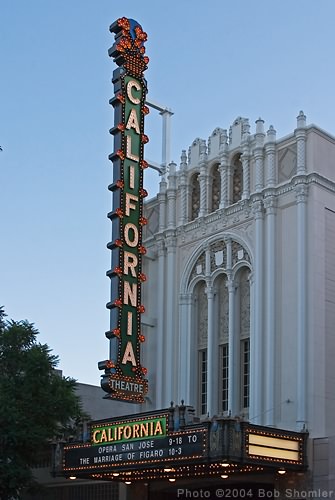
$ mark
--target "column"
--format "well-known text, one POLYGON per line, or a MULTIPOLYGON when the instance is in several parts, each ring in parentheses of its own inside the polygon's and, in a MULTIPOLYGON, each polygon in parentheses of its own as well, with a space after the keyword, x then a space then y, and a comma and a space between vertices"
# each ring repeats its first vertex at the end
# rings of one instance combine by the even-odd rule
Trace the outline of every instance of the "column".
POLYGON ((166 296, 165 341, 165 347, 164 356, 166 360, 165 381, 164 402, 163 406, 168 405, 170 401, 174 401, 176 396, 174 384, 176 380, 175 373, 177 364, 176 353, 176 344, 175 340, 176 330, 175 320, 176 316, 176 303, 175 299, 176 295, 175 286, 176 288, 175 277, 176 271, 175 267, 176 257, 176 239, 173 230, 168 230, 167 232, 165 241, 167 249, 166 268, 166 296))
POLYGON ((236 400, 238 389, 236 382, 236 351, 235 312, 235 285, 232 278, 232 241, 229 237, 226 241, 227 257, 227 272, 228 278, 227 282, 228 294, 228 411, 230 415, 235 416, 238 412, 236 406, 236 400))
POLYGON ((306 405, 307 389, 307 323, 306 319, 307 311, 307 220, 307 186, 304 184, 296 184, 297 214, 297 307, 297 430, 301 431, 303 427, 307 425, 307 403, 306 405))
POLYGON ((266 162, 267 166, 266 185, 268 187, 274 187, 277 182, 276 168, 275 159, 275 152, 276 132, 271 124, 267 132, 267 136, 265 146, 266 162))
POLYGON ((241 159, 243 171, 243 186, 242 199, 248 199, 250 195, 250 177, 249 156, 249 150, 248 141, 244 139, 243 144, 243 154, 241 155, 241 159))
POLYGON ((257 415, 257 408, 256 408, 254 395, 256 394, 256 378, 254 373, 256 365, 256 354, 254 338, 255 338, 255 326, 254 321, 255 315, 254 292, 254 273, 250 273, 249 277, 250 289, 250 387, 249 410, 249 419, 251 423, 255 423, 253 417, 257 415))
POLYGON ((228 194, 228 188, 227 167, 227 153, 223 152, 220 157, 220 163, 219 168, 221 184, 220 201, 219 208, 221 209, 226 207, 227 206, 228 194))
POLYGON ((265 138, 264 129, 264 122, 260 117, 256 122, 256 135, 255 133, 256 145, 254 151, 255 162, 256 166, 256 174, 255 189, 257 193, 262 190, 264 186, 264 173, 263 156, 264 136, 265 138))
POLYGON ((169 165, 168 185, 167 192, 167 229, 175 229, 176 225, 176 164, 172 162, 169 165))
POLYGON ((235 317, 235 286, 231 276, 228 275, 228 280, 227 284, 228 290, 229 317, 228 332, 229 345, 228 350, 228 412, 232 417, 236 416, 239 412, 236 406, 236 402, 238 390, 237 379, 236 346, 235 317))
POLYGON ((161 234, 157 238, 158 271, 159 279, 157 285, 157 330, 156 334, 157 342, 157 353, 156 388, 156 409, 163 408, 167 404, 165 400, 163 400, 163 378, 165 370, 164 341, 165 333, 164 331, 165 319, 165 247, 164 240, 161 234))
POLYGON ((200 202, 199 217, 204 217, 207 213, 207 175, 206 164, 202 162, 200 169, 200 174, 198 178, 199 179, 200 189, 200 202))
POLYGON ((218 373, 217 361, 218 347, 215 337, 214 320, 214 290, 209 280, 206 289, 208 308, 208 315, 207 336, 208 334, 207 345, 207 411, 210 417, 217 413, 217 397, 218 389, 217 385, 218 373))
POLYGON ((262 424, 262 413, 263 371, 262 366, 263 362, 263 231, 263 210, 261 198, 255 198, 253 201, 253 210, 255 221, 255 258, 254 281, 254 295, 253 299, 254 307, 254 336, 250 339, 251 345, 251 349, 254 354, 254 366, 251 366, 251 375, 252 381, 251 388, 253 388, 254 393, 250 395, 251 399, 254 403, 253 408, 253 414, 249 414, 249 420, 253 423, 258 424, 262 424))
POLYGON ((306 141, 306 117, 302 111, 300 111, 297 120, 297 129, 295 130, 295 134, 297 142, 297 175, 302 175, 307 173, 306 165, 306 149, 305 145, 306 141))
POLYGON ((191 330, 192 330, 191 320, 192 312, 192 294, 181 294, 179 300, 179 310, 180 314, 179 327, 179 361, 177 373, 178 383, 178 401, 184 400, 186 405, 191 405, 193 404, 191 392, 191 383, 193 383, 191 376, 191 356, 194 358, 195 346, 192 340, 191 330))
POLYGON ((187 221, 187 204, 188 200, 187 189, 187 174, 186 170, 187 166, 187 161, 186 152, 184 149, 181 156, 180 171, 180 203, 181 209, 180 207, 179 225, 184 225, 187 221))
POLYGON ((265 345, 265 410, 264 414, 265 420, 265 425, 271 426, 275 425, 275 372, 276 368, 275 349, 275 344, 276 334, 275 328, 276 324, 275 317, 276 311, 275 307, 276 301, 276 283, 275 279, 276 271, 276 257, 275 255, 276 241, 275 221, 276 217, 276 199, 273 192, 271 191, 266 197, 264 202, 266 218, 266 262, 265 285, 266 293, 265 297, 266 325, 265 330, 266 332, 265 345))
POLYGON ((165 175, 160 182, 158 197, 159 211, 159 232, 165 231, 164 230, 166 226, 166 196, 167 184, 165 180, 165 175))

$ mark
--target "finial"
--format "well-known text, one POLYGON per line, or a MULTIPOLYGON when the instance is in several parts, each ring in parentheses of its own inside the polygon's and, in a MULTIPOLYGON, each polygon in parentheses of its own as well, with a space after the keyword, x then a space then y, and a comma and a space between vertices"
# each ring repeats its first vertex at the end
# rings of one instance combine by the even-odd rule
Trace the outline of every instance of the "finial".
POLYGON ((257 121, 256 119, 256 134, 264 134, 264 121, 263 119, 259 117, 257 121))
POLYGON ((181 158, 180 169, 186 169, 187 167, 187 159, 186 150, 182 150, 181 158))
POLYGON ((297 118, 297 128, 302 128, 306 126, 306 117, 303 111, 301 110, 298 115, 297 118))
POLYGON ((273 126, 274 125, 270 125, 268 130, 267 133, 267 142, 275 142, 276 140, 276 131, 273 126))

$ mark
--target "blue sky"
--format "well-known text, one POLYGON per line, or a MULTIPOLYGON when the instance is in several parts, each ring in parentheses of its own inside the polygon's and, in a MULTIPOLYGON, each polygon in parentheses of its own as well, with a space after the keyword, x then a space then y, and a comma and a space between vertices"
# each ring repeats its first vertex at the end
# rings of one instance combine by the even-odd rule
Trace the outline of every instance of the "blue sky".
MULTIPOLYGON (((249 117, 252 127, 259 116, 276 128, 279 137, 289 133, 296 127, 296 117, 300 109, 304 109, 308 123, 314 123, 334 134, 334 34, 335 2, 331 0, 260 0, 253 2, 246 0, 172 0, 168 2, 123 0, 2 0, 0 19, 0 146, 0 203, 1 225, 0 266, 0 300, 11 319, 29 319, 40 331, 40 341, 48 343, 61 360, 60 367, 65 374, 86 383, 99 384, 100 376, 96 363, 108 356, 108 342, 104 335, 110 323, 105 305, 109 298, 109 281, 105 274, 109 267, 110 253, 106 248, 112 227, 106 217, 111 205, 111 195, 106 189, 112 178, 111 163, 106 158, 113 148, 113 140, 108 131, 113 124, 112 108, 107 102, 113 94, 111 79, 114 64, 106 53, 114 41, 108 26, 122 15, 137 20, 148 34, 147 51, 150 61, 146 74, 150 98, 172 109, 172 159, 179 163, 182 149, 187 149, 195 137, 207 138, 216 127, 228 128, 237 116, 249 117)), ((160 162, 160 118, 153 113, 147 119, 146 130, 151 142, 146 146, 146 157, 160 162)), ((157 176, 146 172, 146 186, 151 196, 155 194, 157 176)))

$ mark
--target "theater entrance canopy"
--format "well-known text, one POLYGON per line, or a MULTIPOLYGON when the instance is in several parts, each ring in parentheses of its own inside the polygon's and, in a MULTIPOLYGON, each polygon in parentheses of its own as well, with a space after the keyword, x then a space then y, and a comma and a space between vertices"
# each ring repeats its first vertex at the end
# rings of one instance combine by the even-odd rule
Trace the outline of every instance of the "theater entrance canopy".
POLYGON ((270 470, 303 471, 307 469, 306 448, 307 434, 260 426, 253 425, 245 421, 229 418, 217 418, 200 422, 192 416, 192 409, 182 406, 154 412, 150 412, 91 422, 90 440, 86 442, 73 442, 63 446, 62 467, 58 472, 67 477, 71 477, 123 481, 148 481, 160 479, 172 479, 212 478, 226 476, 231 478, 240 473, 259 473, 270 470))

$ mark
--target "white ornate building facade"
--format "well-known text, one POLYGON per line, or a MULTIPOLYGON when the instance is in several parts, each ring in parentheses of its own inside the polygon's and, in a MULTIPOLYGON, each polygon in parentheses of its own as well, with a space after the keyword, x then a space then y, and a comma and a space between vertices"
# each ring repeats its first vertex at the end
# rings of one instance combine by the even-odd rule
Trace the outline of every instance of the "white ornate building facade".
POLYGON ((314 487, 335 489, 335 138, 315 125, 306 125, 305 113, 299 112, 295 131, 279 140, 272 125, 266 132, 263 120, 256 120, 255 130, 251 130, 248 119, 237 118, 228 131, 217 127, 207 141, 197 138, 187 151, 182 152, 180 166, 170 163, 166 177, 162 176, 158 195, 146 204, 147 225, 145 239, 147 250, 144 269, 149 281, 143 286, 143 299, 146 309, 143 329, 148 341, 143 351, 143 364, 149 368, 149 409, 168 407, 172 401, 194 406, 197 414, 205 418, 209 415, 238 416, 256 424, 291 430, 308 430, 310 438, 309 465, 314 487))

